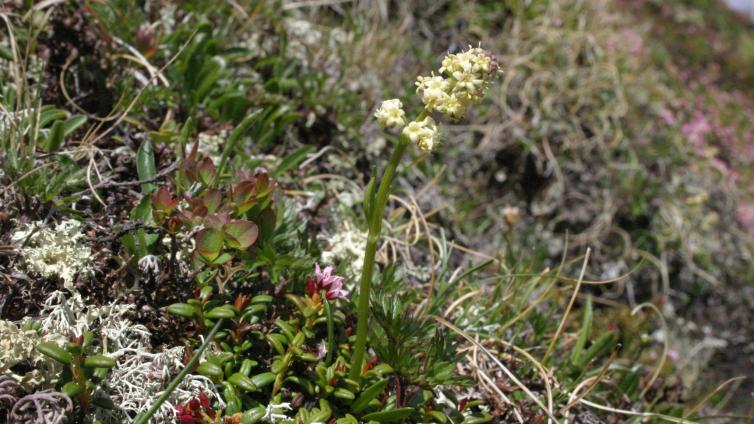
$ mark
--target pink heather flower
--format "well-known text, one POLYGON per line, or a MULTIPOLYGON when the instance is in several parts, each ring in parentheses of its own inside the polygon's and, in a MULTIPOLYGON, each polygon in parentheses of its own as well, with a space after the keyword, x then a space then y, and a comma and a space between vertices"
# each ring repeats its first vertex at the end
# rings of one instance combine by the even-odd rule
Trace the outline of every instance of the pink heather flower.
POLYGON ((339 299, 347 299, 348 291, 343 288, 344 277, 332 275, 333 267, 329 266, 322 270, 321 271, 319 264, 315 264, 315 278, 309 277, 307 284, 307 290, 311 296, 312 295, 323 290, 327 293, 325 295, 328 300, 339 299))
POLYGON ((691 120, 683 125, 681 129, 682 134, 688 139, 690 143, 696 146, 701 146, 704 144, 705 138, 712 130, 712 126, 705 116, 701 111, 695 111, 691 120))
POLYGON ((668 126, 675 126, 677 121, 675 115, 671 109, 667 108, 664 108, 660 110, 659 114, 660 116, 668 126))
POLYGON ((754 203, 744 203, 739 205, 736 212, 736 217, 739 223, 747 230, 754 235, 754 203))

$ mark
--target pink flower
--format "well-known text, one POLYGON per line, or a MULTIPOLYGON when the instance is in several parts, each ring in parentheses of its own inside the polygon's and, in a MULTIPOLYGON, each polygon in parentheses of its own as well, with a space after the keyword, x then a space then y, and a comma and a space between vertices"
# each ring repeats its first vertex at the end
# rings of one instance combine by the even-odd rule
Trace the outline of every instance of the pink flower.
POLYGON ((706 137, 712 130, 712 126, 705 116, 701 111, 695 111, 691 120, 683 125, 681 129, 682 134, 688 139, 691 144, 698 146, 702 146, 706 137))
POLYGON ((319 264, 315 264, 315 278, 309 277, 307 284, 307 290, 310 295, 317 293, 324 290, 326 293, 325 295, 328 300, 339 299, 347 299, 348 291, 343 288, 344 277, 332 275, 333 267, 329 266, 322 270, 321 271, 319 264))
POLYGON ((739 223, 747 230, 752 233, 754 233, 754 203, 744 203, 739 205, 736 212, 736 217, 739 223))
POLYGON ((675 115, 671 109, 667 108, 662 108, 659 113, 660 117, 664 120, 667 125, 671 126, 675 126, 677 121, 675 115))

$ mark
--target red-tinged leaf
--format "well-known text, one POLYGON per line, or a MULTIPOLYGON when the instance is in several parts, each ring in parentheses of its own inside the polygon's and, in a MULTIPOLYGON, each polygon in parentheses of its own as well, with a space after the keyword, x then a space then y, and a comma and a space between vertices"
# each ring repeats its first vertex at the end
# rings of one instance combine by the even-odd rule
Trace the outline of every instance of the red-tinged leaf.
POLYGON ((253 198, 253 194, 255 186, 252 180, 246 180, 232 186, 231 198, 235 206, 239 208, 248 203, 253 198))
POLYGON ((194 216, 202 217, 207 216, 208 210, 204 203, 203 199, 197 196, 198 197, 193 197, 188 200, 189 207, 191 212, 194 216))
POLYGON ((209 213, 214 213, 220 208, 222 201, 222 196, 220 191, 216 189, 210 189, 204 192, 203 199, 203 203, 209 213))
POLYGON ((224 228, 227 243, 229 247, 240 249, 245 249, 252 245, 257 240, 259 232, 258 227, 254 222, 245 220, 231 220, 224 228))
POLYGON ((201 220, 199 216, 195 215, 192 211, 185 210, 180 212, 179 216, 182 222, 188 226, 193 227, 199 224, 201 220))
POLYGON ((153 207, 157 210, 168 213, 174 209, 178 205, 179 201, 176 197, 173 196, 171 190, 166 186, 161 186, 157 191, 153 193, 152 198, 153 207))
POLYGON ((196 236, 196 251, 203 260, 210 263, 217 259, 221 252, 223 247, 224 239, 223 233, 219 230, 207 228, 200 231, 196 236))
POLYGON ((168 221, 168 231, 173 234, 177 233, 177 232, 183 224, 183 223, 182 219, 178 216, 172 216, 168 221))
POLYGON ((257 197, 260 198, 266 196, 273 190, 276 185, 276 181, 270 178, 266 172, 262 172, 257 175, 257 197))
POLYGON ((210 158, 204 157, 206 158, 201 159, 197 164, 198 175, 201 182, 207 185, 211 184, 215 177, 216 169, 215 165, 210 158))
POLYGON ((208 215, 204 218, 203 223, 206 228, 214 229, 220 231, 224 226, 228 219, 227 217, 221 214, 217 214, 208 215))
POLYGON ((192 152, 192 155, 185 159, 182 163, 180 169, 186 176, 190 180, 188 181, 194 182, 198 181, 198 173, 197 162, 194 157, 196 156, 192 152))

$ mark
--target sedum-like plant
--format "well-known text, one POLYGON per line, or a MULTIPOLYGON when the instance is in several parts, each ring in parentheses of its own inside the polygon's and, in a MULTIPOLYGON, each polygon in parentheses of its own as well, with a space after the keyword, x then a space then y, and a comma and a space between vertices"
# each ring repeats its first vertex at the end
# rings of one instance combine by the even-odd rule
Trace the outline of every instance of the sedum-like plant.
POLYGON ((416 79, 417 93, 421 94, 424 108, 413 121, 407 122, 401 99, 391 99, 383 102, 374 115, 380 125, 387 129, 402 130, 377 188, 376 175, 372 176, 365 193, 364 207, 368 229, 368 235, 359 287, 358 317, 355 347, 351 362, 350 379, 357 380, 362 372, 368 331, 370 293, 375 263, 375 256, 382 228, 382 220, 397 168, 409 144, 415 144, 422 150, 431 152, 438 142, 439 136, 438 126, 432 116, 434 111, 454 119, 460 119, 471 106, 479 102, 483 97, 491 81, 498 72, 497 63, 490 53, 480 48, 469 47, 466 51, 455 54, 448 54, 443 60, 438 75, 421 76, 416 79))

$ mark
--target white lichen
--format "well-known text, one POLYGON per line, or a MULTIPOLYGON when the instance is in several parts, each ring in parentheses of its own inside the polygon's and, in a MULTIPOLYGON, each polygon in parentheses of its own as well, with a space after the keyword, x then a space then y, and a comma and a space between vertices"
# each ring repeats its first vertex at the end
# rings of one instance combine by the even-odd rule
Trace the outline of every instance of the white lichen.
POLYGON ((226 140, 227 136, 227 130, 220 130, 218 133, 203 132, 198 135, 198 151, 202 156, 210 158, 215 165, 219 165, 222 154, 222 147, 226 140))
POLYGON ((22 389, 28 392, 33 392, 35 388, 42 386, 50 386, 55 383, 62 369, 60 364, 38 352, 35 348, 39 343, 48 342, 61 342, 65 339, 57 335, 41 335, 35 330, 23 325, 19 326, 10 321, 0 320, 0 375, 6 375, 17 381, 22 389), (22 374, 14 372, 11 368, 19 364, 29 364, 33 369, 22 374))
MULTIPOLYGON (((89 330, 100 339, 106 355, 115 359, 116 363, 98 389, 108 396, 117 407, 113 410, 97 409, 96 418, 105 423, 131 422, 139 413, 146 411, 165 389, 171 380, 183 367, 184 347, 176 347, 160 352, 151 352, 150 332, 145 326, 133 323, 126 316, 135 307, 114 302, 102 306, 86 304, 78 292, 68 293, 57 291, 52 293, 44 303, 38 323, 39 331, 22 332, 23 337, 12 337, 14 328, 0 321, 0 341, 12 340, 10 347, 1 344, 3 359, 7 352, 18 352, 37 361, 46 359, 33 348, 41 341, 54 340, 61 343, 68 338, 80 336, 89 330)), ((204 376, 188 375, 154 417, 155 422, 172 422, 175 418, 175 406, 192 399, 201 391, 223 404, 212 382, 204 376)), ((35 376, 43 382, 50 381, 61 373, 59 367, 35 376)))
POLYGON ((87 278, 91 273, 90 264, 92 256, 90 248, 83 243, 86 238, 82 231, 82 226, 80 222, 75 220, 64 220, 56 225, 53 229, 40 222, 22 225, 14 232, 11 238, 13 244, 20 253, 28 270, 45 278, 58 277, 63 280, 64 287, 69 290, 74 290, 75 279, 77 275, 87 278))
POLYGON ((347 223, 342 230, 334 234, 328 238, 329 246, 329 250, 322 252, 322 263, 331 264, 346 264, 343 271, 346 276, 352 279, 359 275, 363 264, 367 238, 364 232, 351 228, 347 223))

